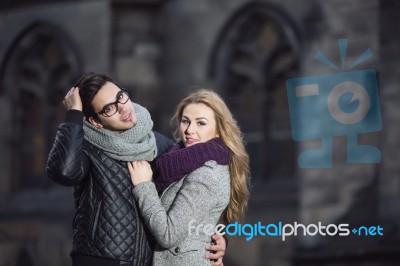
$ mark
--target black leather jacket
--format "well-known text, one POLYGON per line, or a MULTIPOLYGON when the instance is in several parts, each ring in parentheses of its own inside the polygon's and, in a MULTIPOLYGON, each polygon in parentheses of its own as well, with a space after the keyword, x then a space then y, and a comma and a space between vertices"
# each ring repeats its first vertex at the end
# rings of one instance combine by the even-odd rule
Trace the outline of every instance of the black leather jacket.
MULTIPOLYGON (((151 241, 151 235, 144 226, 134 199, 131 193, 133 187, 127 167, 126 162, 119 161, 109 157, 98 148, 85 141, 82 123, 84 114, 75 110, 67 112, 66 121, 59 126, 53 147, 48 158, 46 172, 51 179, 60 184, 74 187, 74 195, 76 211, 73 221, 74 238, 71 256, 84 257, 87 265, 91 258, 96 259, 96 265, 103 259, 114 262, 109 265, 151 265, 153 251, 151 241)), ((169 149, 173 143, 170 139, 154 131, 156 139, 159 156, 169 149)), ((74 263, 75 266, 82 263, 74 263)))

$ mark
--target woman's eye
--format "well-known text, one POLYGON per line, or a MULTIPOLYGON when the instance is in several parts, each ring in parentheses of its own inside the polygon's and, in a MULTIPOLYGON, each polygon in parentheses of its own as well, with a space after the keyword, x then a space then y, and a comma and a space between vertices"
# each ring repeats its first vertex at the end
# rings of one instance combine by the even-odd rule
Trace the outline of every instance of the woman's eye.
POLYGON ((203 126, 207 124, 204 122, 198 122, 199 127, 200 126, 203 126))
POLYGON ((188 124, 190 122, 187 120, 181 120, 181 123, 184 124, 188 124))

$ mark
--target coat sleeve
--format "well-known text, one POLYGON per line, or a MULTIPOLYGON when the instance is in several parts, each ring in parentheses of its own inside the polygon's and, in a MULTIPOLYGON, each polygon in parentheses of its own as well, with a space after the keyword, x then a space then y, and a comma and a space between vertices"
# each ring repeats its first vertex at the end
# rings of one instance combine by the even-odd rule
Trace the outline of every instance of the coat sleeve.
POLYGON ((83 126, 83 116, 82 112, 75 110, 71 110, 67 112, 65 122, 59 125, 53 146, 49 154, 46 167, 46 172, 49 178, 62 185, 71 186, 79 184, 84 178, 87 175, 89 167, 89 162, 87 157, 83 150, 83 143, 84 137, 83 126))
POLYGON ((133 189, 133 194, 139 205, 141 211, 146 223, 159 244, 165 248, 170 248, 175 246, 188 236, 188 227, 190 220, 201 217, 208 214, 210 209, 217 204, 217 200, 218 190, 221 189, 219 185, 219 175, 211 167, 203 166, 190 174, 186 177, 182 186, 175 198, 171 207, 168 211, 163 207, 153 182, 144 182, 140 184, 133 189))

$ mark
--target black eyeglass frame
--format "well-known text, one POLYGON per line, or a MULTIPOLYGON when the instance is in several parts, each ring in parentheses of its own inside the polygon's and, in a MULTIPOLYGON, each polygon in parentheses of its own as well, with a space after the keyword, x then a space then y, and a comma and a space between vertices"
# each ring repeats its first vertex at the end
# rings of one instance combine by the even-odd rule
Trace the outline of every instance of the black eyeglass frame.
POLYGON ((105 117, 110 117, 114 115, 118 112, 118 103, 122 104, 126 104, 130 99, 128 92, 124 89, 122 89, 117 93, 116 97, 116 101, 105 105, 100 112, 96 113, 97 115, 101 115, 105 117), (109 115, 106 114, 106 109, 113 104, 115 107, 115 111, 113 114, 109 115), (127 97, 126 101, 125 102, 121 102, 120 100, 120 96, 123 95, 124 93, 127 97))

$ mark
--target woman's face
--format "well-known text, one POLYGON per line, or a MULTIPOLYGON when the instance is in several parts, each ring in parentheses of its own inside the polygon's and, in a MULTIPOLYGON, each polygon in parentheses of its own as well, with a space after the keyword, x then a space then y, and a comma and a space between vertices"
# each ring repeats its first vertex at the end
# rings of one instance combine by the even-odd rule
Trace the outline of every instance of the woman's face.
POLYGON ((217 132, 217 128, 214 111, 206 105, 201 103, 193 103, 186 106, 183 111, 179 127, 179 134, 181 139, 186 147, 200 143, 206 142, 214 138, 219 136, 217 132))

